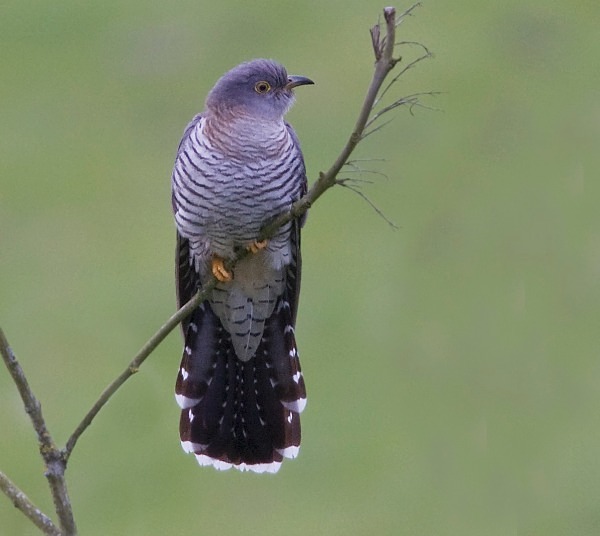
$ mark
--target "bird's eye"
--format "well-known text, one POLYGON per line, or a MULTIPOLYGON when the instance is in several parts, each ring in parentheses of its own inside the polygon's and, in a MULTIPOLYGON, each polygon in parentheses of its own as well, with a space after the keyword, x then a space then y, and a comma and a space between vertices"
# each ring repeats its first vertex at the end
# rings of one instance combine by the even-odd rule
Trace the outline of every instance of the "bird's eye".
POLYGON ((262 94, 266 93, 270 91, 271 87, 269 83, 265 81, 260 81, 255 84, 255 91, 260 94, 262 94))

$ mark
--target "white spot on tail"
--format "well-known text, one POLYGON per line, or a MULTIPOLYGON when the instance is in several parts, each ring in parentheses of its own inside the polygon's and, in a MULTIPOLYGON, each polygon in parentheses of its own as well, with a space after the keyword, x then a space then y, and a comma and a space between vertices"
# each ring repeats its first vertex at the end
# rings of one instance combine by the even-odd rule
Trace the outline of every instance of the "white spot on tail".
POLYGON ((276 449, 281 455, 287 458, 291 459, 296 458, 299 452, 299 446, 292 446, 282 449, 276 449))
MULTIPOLYGON (((301 398, 297 400, 289 402, 287 401, 282 401, 283 406, 289 410, 297 413, 301 413, 305 408, 307 402, 306 398, 301 398)), ((288 418, 288 422, 291 422, 291 413, 288 418)))
POLYGON ((292 359, 297 357, 297 353, 296 348, 292 348, 289 352, 289 357, 292 358, 292 359))
POLYGON ((198 404, 202 399, 197 399, 189 398, 183 395, 177 394, 175 396, 177 403, 181 409, 187 409, 192 407, 198 404))
MULTIPOLYGON (((189 327, 194 333, 196 333, 198 332, 198 328, 196 324, 194 322, 190 322, 189 327)), ((203 308, 203 305, 202 306, 203 308)))
POLYGON ((187 346, 185 346, 185 354, 189 356, 191 356, 192 352, 192 351, 191 347, 187 346))
POLYGON ((194 415, 192 409, 189 409, 188 413, 188 417, 191 424, 196 416, 194 415))
POLYGON ((202 451, 208 447, 208 445, 201 444, 197 443, 194 443, 190 441, 181 441, 181 445, 184 451, 188 453, 193 453, 202 451))
POLYGON ((283 309, 285 308, 290 309, 289 302, 284 300, 281 300, 277 308, 276 313, 278 313, 283 309))
POLYGON ((286 334, 291 333, 295 333, 294 328, 292 325, 286 325, 285 330, 284 328, 284 333, 286 334))
POLYGON ((196 454, 196 458, 200 466, 210 466, 212 465, 215 469, 220 470, 227 470, 231 468, 233 464, 216 459, 211 458, 208 456, 201 454, 196 454))
POLYGON ((181 375, 183 380, 186 381, 189 375, 189 374, 185 368, 184 370, 183 366, 180 370, 181 375))
MULTIPOLYGON (((181 444, 184 451, 188 453, 194 453, 199 465, 204 466, 212 466, 218 470, 227 470, 233 467, 234 468, 241 471, 249 471, 257 473, 276 473, 279 469, 281 465, 281 461, 275 461, 268 463, 250 464, 242 463, 237 465, 217 459, 215 459, 203 453, 208 447, 208 445, 198 443, 194 443, 190 441, 182 441, 181 444)), ((293 446, 285 449, 275 449, 283 456, 289 458, 293 458, 297 456, 299 447, 293 446)))
POLYGON ((271 473, 276 473, 279 469, 282 463, 274 461, 270 463, 252 464, 247 464, 243 463, 238 465, 234 465, 234 469, 235 468, 241 471, 251 471, 257 473, 262 473, 266 472, 271 473))
POLYGON ((203 454, 195 454, 196 458, 200 466, 212 466, 218 470, 227 470, 233 467, 234 468, 241 471, 250 471, 258 473, 262 473, 266 472, 271 473, 276 473, 279 469, 281 465, 281 462, 276 462, 256 464, 247 464, 243 463, 236 465, 216 459, 215 459, 203 454))
POLYGON ((300 371, 297 371, 293 376, 292 378, 295 383, 298 384, 300 380, 301 377, 302 379, 302 375, 300 371))

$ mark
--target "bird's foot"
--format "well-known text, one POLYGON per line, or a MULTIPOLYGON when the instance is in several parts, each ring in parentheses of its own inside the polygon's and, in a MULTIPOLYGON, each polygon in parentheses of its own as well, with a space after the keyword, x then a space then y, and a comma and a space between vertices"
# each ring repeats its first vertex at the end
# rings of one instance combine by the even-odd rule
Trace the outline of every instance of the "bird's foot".
POLYGON ((213 255, 211 263, 211 269, 212 273, 217 280, 223 283, 230 282, 233 278, 233 273, 225 267, 224 260, 223 258, 217 255, 213 255))
POLYGON ((247 246, 246 247, 247 250, 254 254, 255 254, 261 250, 265 249, 268 243, 268 240, 263 240, 261 241, 255 240, 247 246))

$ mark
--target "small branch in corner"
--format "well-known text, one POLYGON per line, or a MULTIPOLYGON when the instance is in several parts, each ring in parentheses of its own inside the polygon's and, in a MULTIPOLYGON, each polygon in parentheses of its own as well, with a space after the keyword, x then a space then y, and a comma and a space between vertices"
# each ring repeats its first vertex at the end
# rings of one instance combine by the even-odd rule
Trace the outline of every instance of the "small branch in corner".
POLYGON ((14 506, 18 509, 38 527, 44 534, 52 536, 61 536, 61 531, 54 524, 51 519, 44 514, 41 510, 34 505, 21 489, 18 488, 4 473, 0 472, 0 488, 12 502, 14 506))

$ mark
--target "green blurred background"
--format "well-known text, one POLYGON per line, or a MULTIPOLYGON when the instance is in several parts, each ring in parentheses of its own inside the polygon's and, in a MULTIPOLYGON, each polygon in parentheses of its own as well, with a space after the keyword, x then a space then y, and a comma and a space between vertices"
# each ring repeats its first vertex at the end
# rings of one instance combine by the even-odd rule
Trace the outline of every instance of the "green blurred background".
MULTIPOLYGON (((362 166, 387 175, 363 174, 375 181, 364 190, 400 229, 393 230, 357 196, 341 188, 329 192, 313 207, 303 236, 304 280, 297 333, 310 400, 303 417, 303 444, 299 459, 285 463, 277 477, 202 469, 179 446, 173 387, 181 352, 180 333, 173 333, 102 412, 78 444, 67 471, 79 532, 86 535, 238 534, 251 535, 575 535, 600 534, 600 164, 600 5, 596 0, 475 2, 430 0, 400 27, 399 39, 422 41, 436 56, 410 71, 393 91, 396 97, 417 91, 445 92, 424 102, 442 111, 401 110, 393 123, 361 145, 356 157, 378 159, 362 166)), ((206 92, 225 70, 252 57, 274 57, 292 72, 312 77, 318 84, 298 91, 297 104, 289 116, 302 142, 311 181, 333 161, 351 129, 371 73, 372 59, 368 30, 384 7, 375 0, 214 2, 8 0, 0 10, 0 322, 28 375, 53 433, 61 445, 106 384, 120 372, 143 343, 174 310, 173 255, 174 240, 169 181, 175 149, 186 122, 201 109, 206 92)), ((9 376, 0 369, 0 466, 44 511, 53 512, 34 436, 9 376)), ((5 497, 0 497, 0 534, 38 534, 5 497)))

